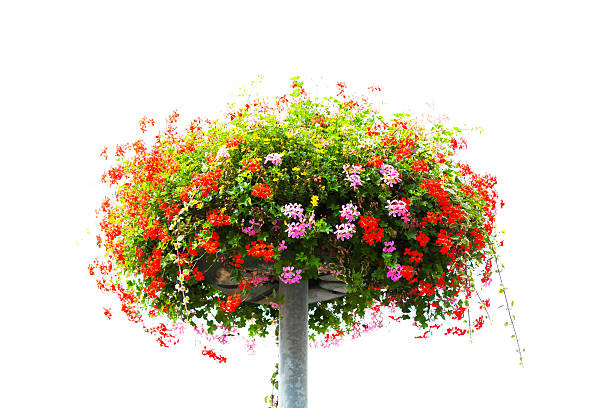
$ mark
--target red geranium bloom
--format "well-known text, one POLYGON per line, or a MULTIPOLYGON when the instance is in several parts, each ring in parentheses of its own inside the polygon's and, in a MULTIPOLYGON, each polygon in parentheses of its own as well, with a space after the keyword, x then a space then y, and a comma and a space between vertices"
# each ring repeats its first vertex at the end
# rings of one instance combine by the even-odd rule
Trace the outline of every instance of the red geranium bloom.
POLYGON ((416 238, 416 239, 420 244, 420 246, 425 247, 430 239, 430 238, 426 236, 421 232, 423 231, 419 231, 419 235, 416 238))
POLYGON ((219 210, 213 210, 215 211, 211 211, 207 212, 207 218, 211 225, 216 226, 230 225, 229 219, 229 216, 223 215, 224 214, 219 215, 219 210))
POLYGON ((270 197, 271 193, 272 193, 270 187, 266 184, 258 184, 253 187, 253 190, 251 194, 255 197, 258 197, 266 199, 266 198, 270 197))

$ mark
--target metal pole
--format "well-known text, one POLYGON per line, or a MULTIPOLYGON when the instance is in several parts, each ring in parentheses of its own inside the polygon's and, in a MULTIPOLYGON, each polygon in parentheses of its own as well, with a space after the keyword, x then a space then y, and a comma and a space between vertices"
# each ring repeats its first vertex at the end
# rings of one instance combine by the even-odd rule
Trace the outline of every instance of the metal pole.
POLYGON ((284 303, 280 309, 279 350, 280 354, 279 375, 279 408, 307 408, 307 358, 308 336, 308 281, 302 281, 298 283, 288 284, 280 282, 279 293, 284 296, 284 303))

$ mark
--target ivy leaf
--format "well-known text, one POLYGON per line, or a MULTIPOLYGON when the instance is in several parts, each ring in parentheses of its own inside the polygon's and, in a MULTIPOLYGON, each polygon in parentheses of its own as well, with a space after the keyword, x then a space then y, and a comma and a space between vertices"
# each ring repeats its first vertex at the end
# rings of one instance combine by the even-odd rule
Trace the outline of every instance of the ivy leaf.
POLYGON ((313 255, 310 258, 310 259, 309 265, 319 268, 317 267, 321 266, 321 259, 313 255))

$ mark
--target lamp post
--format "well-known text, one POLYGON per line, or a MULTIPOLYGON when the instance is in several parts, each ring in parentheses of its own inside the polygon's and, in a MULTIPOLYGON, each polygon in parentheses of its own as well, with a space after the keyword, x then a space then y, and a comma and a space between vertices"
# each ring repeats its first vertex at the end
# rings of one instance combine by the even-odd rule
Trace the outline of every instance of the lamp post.
MULTIPOLYGON (((298 283, 286 284, 282 282, 266 283, 247 291, 244 301, 262 304, 269 304, 272 300, 268 297, 275 292, 285 300, 280 307, 279 336, 279 408, 307 408, 307 382, 308 320, 308 304, 326 301, 344 296, 347 292, 347 284, 339 280, 332 274, 322 273, 316 279, 302 280, 298 283)), ((220 264, 214 266, 201 262, 198 267, 206 272, 206 280, 218 289, 229 295, 234 295, 242 292, 239 288, 239 283, 231 279, 230 272, 220 264)), ((249 276, 254 272, 271 274, 271 265, 247 259, 245 266, 245 275, 249 276)), ((295 255, 289 251, 283 255, 291 258, 295 255)))
POLYGON ((279 352, 280 356, 279 373, 279 408, 307 408, 307 373, 308 329, 308 281, 290 284, 280 283, 280 294, 284 299, 284 303, 280 308, 279 339, 279 352))

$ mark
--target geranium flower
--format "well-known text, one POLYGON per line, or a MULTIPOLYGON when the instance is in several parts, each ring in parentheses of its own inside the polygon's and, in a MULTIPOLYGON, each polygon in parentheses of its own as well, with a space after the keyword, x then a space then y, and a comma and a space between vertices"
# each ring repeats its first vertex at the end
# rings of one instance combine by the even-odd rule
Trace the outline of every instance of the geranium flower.
POLYGON ((283 267, 283 271, 279 276, 279 280, 287 284, 291 284, 300 282, 301 278, 301 274, 302 270, 300 269, 294 270, 296 269, 292 266, 286 266, 288 267, 283 267))
POLYGON ((409 217, 410 213, 408 210, 408 206, 404 200, 387 200, 387 204, 388 203, 386 207, 389 211, 389 215, 395 217, 401 217, 405 224, 409 222, 409 217))
POLYGON ((396 248, 394 245, 394 241, 390 241, 388 242, 384 242, 384 245, 383 252, 390 253, 396 250, 396 248))
POLYGON ((402 275, 401 272, 401 268, 397 265, 393 267, 387 266, 388 269, 387 276, 389 278, 394 282, 400 279, 402 275))
MULTIPOLYGON (((241 227, 241 230, 246 234, 251 236, 261 232, 261 229, 260 229, 255 230, 256 225, 257 226, 263 225, 261 223, 257 222, 253 219, 252 218, 249 222, 251 225, 248 227, 241 227)), ((243 218, 241 222, 245 222, 243 218)))
POLYGON ((350 182, 352 187, 356 190, 359 189, 356 187, 363 185, 363 183, 360 177, 360 174, 363 169, 363 166, 359 164, 354 164, 351 166, 343 165, 343 169, 346 175, 345 180, 350 182))
POLYGON ((390 187, 391 187, 401 181, 401 177, 398 171, 391 165, 383 164, 380 171, 382 177, 384 182, 390 187))
POLYGON ((415 239, 419 242, 420 246, 425 247, 430 239, 430 238, 424 235, 422 231, 419 231, 418 235, 415 239))
POLYGON ((342 206, 342 209, 339 215, 348 221, 355 221, 357 216, 361 214, 360 213, 357 208, 356 206, 351 203, 349 203, 342 206))
POLYGON ((270 162, 275 165, 280 165, 282 162, 281 157, 282 159, 283 154, 277 153, 269 153, 265 158, 264 164, 270 162))
POLYGON ((270 187, 266 184, 258 184, 253 187, 253 190, 251 194, 253 196, 262 198, 266 199, 270 197, 271 193, 271 191, 270 187))
POLYGON ((336 229, 335 233, 337 238, 343 241, 346 239, 350 239, 356 231, 356 228, 354 224, 350 223, 343 223, 336 225, 336 229))
POLYGON ((302 205, 298 203, 292 203, 290 204, 286 204, 281 210, 282 213, 286 216, 293 219, 297 219, 302 217, 303 215, 303 210, 304 212, 302 205))
POLYGON ((301 222, 294 222, 287 225, 287 229, 285 230, 291 238, 300 238, 306 235, 306 224, 305 224, 301 222))
POLYGON ((285 242, 286 241, 282 240, 280 246, 278 248, 279 251, 283 251, 283 250, 287 249, 287 245, 286 247, 285 242))

